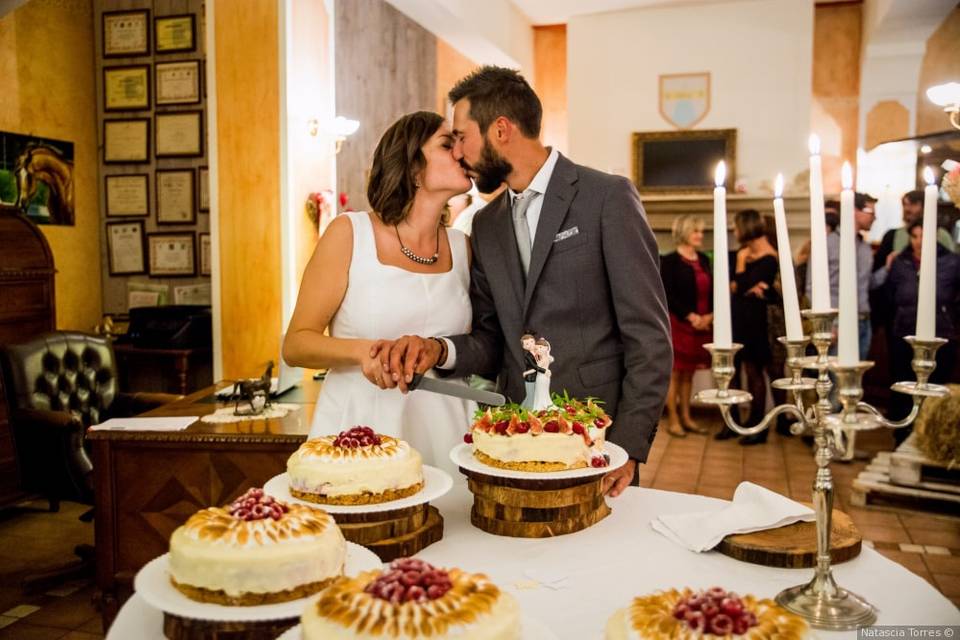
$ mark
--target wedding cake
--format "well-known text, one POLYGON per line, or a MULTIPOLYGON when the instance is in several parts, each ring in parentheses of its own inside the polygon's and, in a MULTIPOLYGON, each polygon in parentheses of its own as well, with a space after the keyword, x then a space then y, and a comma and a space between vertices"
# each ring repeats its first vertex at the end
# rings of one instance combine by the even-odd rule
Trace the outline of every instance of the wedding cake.
POLYGON ((606 467, 610 459, 604 452, 604 433, 613 421, 602 409, 601 403, 593 399, 582 401, 554 394, 552 405, 540 410, 532 410, 511 404, 478 412, 465 441, 473 444, 474 456, 486 465, 521 471, 548 472, 587 467, 606 467))
POLYGON ((455 568, 440 569, 420 560, 405 558, 393 561, 386 570, 363 573, 353 578, 341 578, 324 591, 320 597, 307 608, 301 619, 303 640, 380 640, 413 640, 422 638, 468 640, 520 640, 520 609, 514 597, 502 591, 482 574, 470 574, 455 568))
POLYGON ((258 488, 250 490, 226 508, 206 508, 193 515, 173 533, 170 541, 169 570, 171 581, 177 589, 193 600, 230 605, 256 605, 294 600, 318 592, 342 574, 346 555, 346 541, 332 518, 321 509, 279 502, 258 488))
POLYGON ((783 609, 772 600, 746 595, 741 597, 718 587, 694 593, 691 589, 673 589, 635 598, 627 608, 619 610, 610 618, 606 628, 605 640, 679 640, 718 637, 758 640, 791 640, 803 638, 807 632, 807 625, 802 618, 783 609))
POLYGON ((371 427, 357 426, 333 436, 324 436, 306 441, 288 460, 287 467, 291 494, 306 501, 335 505, 358 505, 382 503, 410 496, 421 490, 423 486, 422 458, 420 454, 405 441, 375 433, 371 427))

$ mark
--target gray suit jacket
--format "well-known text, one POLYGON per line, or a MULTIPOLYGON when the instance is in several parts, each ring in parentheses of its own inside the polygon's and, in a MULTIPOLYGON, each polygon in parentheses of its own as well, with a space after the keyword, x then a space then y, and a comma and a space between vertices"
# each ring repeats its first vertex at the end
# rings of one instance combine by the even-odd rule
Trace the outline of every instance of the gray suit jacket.
POLYGON ((527 278, 523 274, 513 226, 509 193, 505 191, 475 216, 472 237, 471 299, 474 313, 471 333, 452 337, 457 356, 453 376, 479 374, 499 378, 499 386, 510 399, 520 402, 524 397, 522 334, 529 332, 549 339, 553 357, 551 389, 555 392, 567 391, 574 397, 594 396, 604 401, 607 412, 615 419, 607 438, 625 448, 632 458, 644 463, 654 438, 673 364, 667 307, 660 275, 657 246, 638 195, 630 180, 575 164, 560 155, 544 196, 527 278))

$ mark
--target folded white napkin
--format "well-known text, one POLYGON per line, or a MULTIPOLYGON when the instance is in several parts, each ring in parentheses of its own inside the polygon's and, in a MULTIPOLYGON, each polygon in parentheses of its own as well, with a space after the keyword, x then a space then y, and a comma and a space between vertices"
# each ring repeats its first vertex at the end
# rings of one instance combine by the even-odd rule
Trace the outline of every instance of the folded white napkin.
POLYGON ((129 418, 114 418, 90 427, 91 430, 134 431, 179 431, 185 429, 197 420, 197 416, 187 416, 185 417, 151 417, 129 418))
POLYGON ((815 520, 815 512, 810 508, 763 487, 750 482, 742 482, 736 489, 732 503, 719 508, 701 512, 659 516, 650 522, 652 528, 677 543, 695 552, 701 552, 714 548, 726 535, 747 533, 780 527, 794 522, 815 520))

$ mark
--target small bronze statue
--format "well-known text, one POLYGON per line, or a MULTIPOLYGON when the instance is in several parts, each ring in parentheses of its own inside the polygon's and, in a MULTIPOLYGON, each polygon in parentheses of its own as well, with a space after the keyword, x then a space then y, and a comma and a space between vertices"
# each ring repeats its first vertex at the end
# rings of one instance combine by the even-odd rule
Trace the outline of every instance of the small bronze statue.
POLYGON ((263 375, 258 379, 249 379, 239 380, 234 383, 233 391, 231 397, 235 399, 235 405, 234 416, 250 416, 259 415, 267 408, 271 406, 270 395, 272 373, 274 364, 272 360, 268 363, 263 375), (241 402, 246 402, 249 406, 249 411, 240 411, 241 402))

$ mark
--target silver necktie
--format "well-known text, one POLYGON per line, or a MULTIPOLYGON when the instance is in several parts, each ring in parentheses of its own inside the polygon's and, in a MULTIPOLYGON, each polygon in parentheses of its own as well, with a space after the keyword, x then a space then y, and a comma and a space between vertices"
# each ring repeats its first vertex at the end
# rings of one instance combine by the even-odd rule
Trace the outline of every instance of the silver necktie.
POLYGON ((525 276, 528 272, 531 257, 532 243, 526 213, 529 206, 536 194, 536 191, 528 190, 515 198, 513 204, 513 218, 514 228, 522 266, 525 276))

